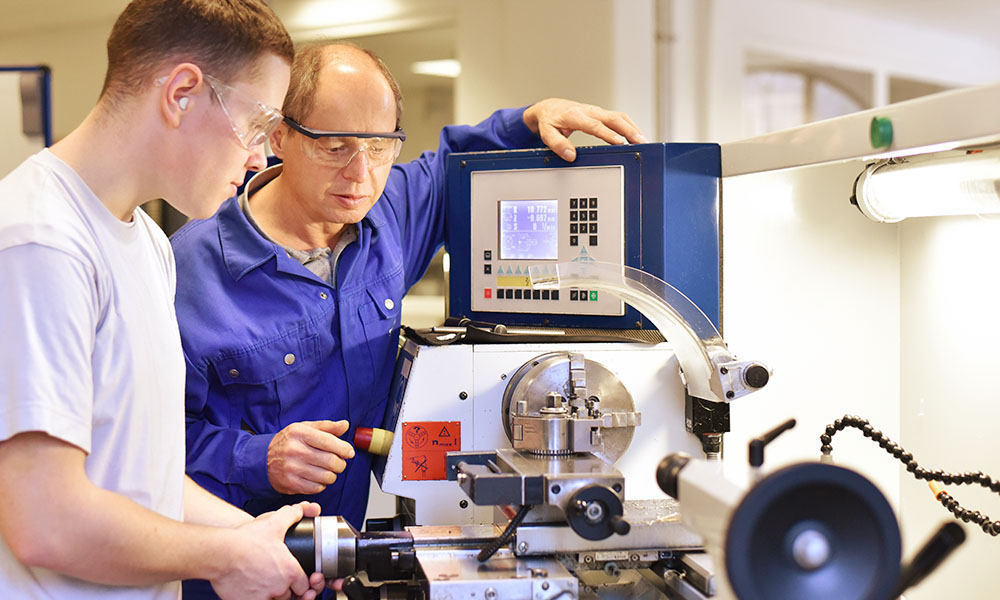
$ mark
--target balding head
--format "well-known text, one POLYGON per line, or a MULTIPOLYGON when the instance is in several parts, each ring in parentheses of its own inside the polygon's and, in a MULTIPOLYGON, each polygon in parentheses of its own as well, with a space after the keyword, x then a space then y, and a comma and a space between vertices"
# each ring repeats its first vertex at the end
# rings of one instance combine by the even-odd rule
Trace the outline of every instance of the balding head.
POLYGON ((334 92, 339 77, 363 76, 375 72, 381 76, 391 91, 395 104, 395 129, 401 126, 402 104, 402 96, 397 82, 383 61, 372 52, 349 43, 306 46, 297 53, 291 71, 291 82, 282 109, 285 115, 300 123, 307 119, 315 108, 317 94, 334 92))

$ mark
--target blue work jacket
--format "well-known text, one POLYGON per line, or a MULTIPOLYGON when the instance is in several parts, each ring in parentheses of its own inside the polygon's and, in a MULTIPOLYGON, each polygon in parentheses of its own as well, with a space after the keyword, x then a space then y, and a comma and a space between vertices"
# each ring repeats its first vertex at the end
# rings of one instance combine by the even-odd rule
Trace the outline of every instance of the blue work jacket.
POLYGON ((450 152, 539 147, 542 143, 523 123, 523 108, 498 111, 477 126, 446 126, 437 151, 392 168, 383 194, 358 226, 358 239, 345 247, 337 265, 335 289, 315 276, 282 249, 262 237, 248 221, 235 198, 227 200, 212 218, 188 223, 171 238, 177 265, 176 307, 186 362, 187 473, 204 488, 254 515, 305 499, 320 503, 324 515, 342 514, 354 527, 362 528, 368 497, 372 456, 359 450, 335 483, 313 497, 281 495, 270 486, 266 463, 267 449, 275 433, 298 421, 348 419, 351 428, 342 438, 351 441, 357 427, 381 427, 396 355, 402 296, 419 280, 445 237, 445 159, 450 152))

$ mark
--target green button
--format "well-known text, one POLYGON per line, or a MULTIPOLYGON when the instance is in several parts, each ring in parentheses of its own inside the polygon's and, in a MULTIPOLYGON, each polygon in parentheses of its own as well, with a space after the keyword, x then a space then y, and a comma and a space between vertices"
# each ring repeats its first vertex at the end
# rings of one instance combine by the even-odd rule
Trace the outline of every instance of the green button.
POLYGON ((598 293, 596 290, 592 290, 591 292, 590 290, 590 301, 597 301, 598 299, 598 293))
POLYGON ((883 117, 874 117, 871 122, 870 129, 870 140, 873 148, 881 148, 891 146, 893 139, 893 127, 890 119, 883 117))

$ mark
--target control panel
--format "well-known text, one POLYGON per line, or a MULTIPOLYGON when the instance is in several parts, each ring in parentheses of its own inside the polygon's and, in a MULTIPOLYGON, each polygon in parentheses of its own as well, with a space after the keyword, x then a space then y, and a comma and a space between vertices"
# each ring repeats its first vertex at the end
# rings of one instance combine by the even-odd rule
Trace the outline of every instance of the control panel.
POLYGON ((450 154, 448 158, 446 240, 450 261, 447 316, 508 325, 614 329, 655 328, 639 312, 604 291, 583 288, 531 289, 527 269, 537 265, 543 273, 561 263, 593 261, 636 268, 663 279, 689 297, 718 328, 720 324, 719 184, 721 165, 719 145, 713 144, 651 144, 578 148, 575 162, 565 162, 549 150, 524 150, 450 154))
POLYGON ((615 297, 588 289, 548 290, 531 289, 527 273, 530 266, 550 267, 561 262, 597 261, 624 264, 623 168, 619 166, 547 169, 479 171, 471 175, 471 242, 474 258, 469 267, 473 290, 472 311, 526 313, 577 314, 623 316, 624 304, 615 297))

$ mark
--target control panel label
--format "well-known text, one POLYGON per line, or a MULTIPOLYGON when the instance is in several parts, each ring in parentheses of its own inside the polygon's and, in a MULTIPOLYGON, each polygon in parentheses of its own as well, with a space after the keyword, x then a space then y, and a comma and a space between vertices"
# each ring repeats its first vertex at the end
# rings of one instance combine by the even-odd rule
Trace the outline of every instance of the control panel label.
POLYGON ((402 427, 403 436, 402 445, 402 480, 446 480, 446 452, 461 451, 461 422, 457 421, 436 422, 403 422, 402 427))

